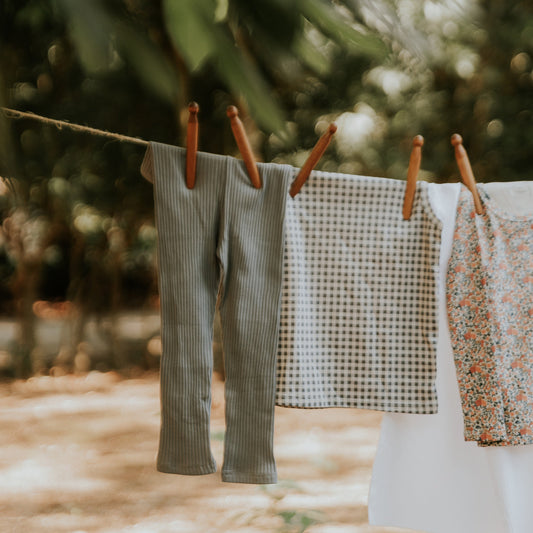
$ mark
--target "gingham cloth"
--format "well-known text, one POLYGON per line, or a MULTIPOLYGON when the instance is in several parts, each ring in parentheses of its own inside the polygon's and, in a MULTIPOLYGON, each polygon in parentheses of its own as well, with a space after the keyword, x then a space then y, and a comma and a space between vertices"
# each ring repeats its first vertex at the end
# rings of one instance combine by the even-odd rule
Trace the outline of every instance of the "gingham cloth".
POLYGON ((437 320, 436 292, 441 225, 429 204, 427 182, 418 182, 411 220, 403 221, 402 210, 406 183, 402 181, 315 171, 298 195, 287 202, 284 272, 278 354, 276 403, 281 406, 306 408, 353 407, 395 412, 432 413, 437 412, 437 398, 435 389, 437 320))

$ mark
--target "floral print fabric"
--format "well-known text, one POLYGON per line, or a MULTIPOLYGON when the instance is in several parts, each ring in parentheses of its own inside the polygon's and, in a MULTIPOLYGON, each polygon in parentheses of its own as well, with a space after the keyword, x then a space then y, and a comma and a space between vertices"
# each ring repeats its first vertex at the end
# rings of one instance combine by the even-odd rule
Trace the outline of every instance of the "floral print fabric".
POLYGON ((533 217, 510 215, 494 204, 482 185, 477 185, 484 207, 484 215, 476 215, 471 193, 463 186, 458 206, 453 247, 447 273, 447 302, 449 322, 464 419, 464 440, 477 441, 480 446, 501 446, 533 443, 533 217))

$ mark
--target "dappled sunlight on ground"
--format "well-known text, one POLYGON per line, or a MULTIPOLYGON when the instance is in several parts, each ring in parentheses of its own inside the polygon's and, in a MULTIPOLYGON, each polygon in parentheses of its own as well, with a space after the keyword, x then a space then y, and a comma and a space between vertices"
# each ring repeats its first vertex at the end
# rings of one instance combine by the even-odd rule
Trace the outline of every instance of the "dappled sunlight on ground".
MULTIPOLYGON (((0 384, 1 423, 0 444, 0 531, 18 533, 65 532, 200 533, 221 532, 254 533, 258 532, 369 533, 402 532, 398 529, 372 528, 367 523, 367 494, 381 417, 378 413, 351 409, 307 410, 277 408, 275 449, 280 482, 276 485, 263 486, 221 483, 219 472, 206 476, 179 476, 158 473, 155 468, 160 416, 157 375, 151 375, 135 380, 123 380, 113 373, 93 373, 86 376, 39 377, 31 380, 0 384)), ((220 469, 223 453, 224 415, 223 384, 214 380, 211 445, 220 469)))

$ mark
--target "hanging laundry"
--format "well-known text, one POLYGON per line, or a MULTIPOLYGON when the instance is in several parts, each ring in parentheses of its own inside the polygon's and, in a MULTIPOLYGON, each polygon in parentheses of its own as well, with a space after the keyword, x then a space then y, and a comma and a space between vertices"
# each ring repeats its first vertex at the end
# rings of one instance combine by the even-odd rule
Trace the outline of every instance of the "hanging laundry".
MULTIPOLYGON (((424 416, 390 413, 383 414, 380 438, 374 462, 369 498, 369 521, 371 525, 409 528, 430 533, 470 533, 477 530, 486 533, 530 533, 533 520, 533 483, 533 446, 501 447, 479 447, 473 442, 465 442, 463 435, 463 416, 449 330, 445 295, 447 266, 451 252, 460 184, 430 185, 430 187, 430 200, 443 225, 440 265, 439 300, 439 335, 437 349, 437 392, 439 399, 439 410, 437 414, 424 416)), ((492 183, 482 186, 489 192, 498 192, 498 204, 506 195, 510 199, 508 211, 520 212, 522 206, 530 211, 533 205, 533 182, 526 184, 492 183)))
POLYGON ((276 404, 281 406, 311 408, 336 407, 354 407, 398 412, 433 413, 437 411, 435 346, 437 333, 436 302, 440 225, 429 204, 427 182, 418 182, 411 220, 402 220, 402 208, 406 186, 404 181, 322 172, 314 172, 300 193, 287 203, 285 255, 277 376, 276 404))
POLYGON ((213 364, 212 343, 214 312, 220 285, 220 307, 225 359, 226 428, 222 480, 229 482, 256 483, 275 483, 277 479, 273 448, 273 429, 276 355, 282 275, 283 228, 292 168, 284 165, 258 164, 263 185, 259 190, 252 186, 243 162, 233 158, 203 153, 197 153, 195 184, 193 190, 186 187, 186 152, 181 148, 152 142, 142 167, 144 175, 153 181, 158 239, 162 333, 161 386, 162 420, 157 467, 162 472, 182 474, 209 474, 217 469, 211 452, 209 423, 211 399, 211 380, 213 364))
POLYGON ((505 522, 496 488, 492 481, 487 458, 474 443, 465 443, 462 434, 462 417, 448 326, 445 293, 447 264, 451 253, 456 210, 461 184, 429 185, 429 195, 433 207, 443 224, 442 231, 438 293, 438 313, 439 323, 437 349, 437 371, 436 386, 439 403, 438 413, 424 416, 410 414, 388 413, 383 414, 379 443, 374 461, 368 504, 369 521, 370 525, 408 528, 429 533, 470 533, 480 531, 487 533, 502 533, 506 531, 505 522))
POLYGON ((470 193, 463 189, 459 201, 454 241, 447 277, 448 311, 458 380, 463 410, 465 439, 476 441, 481 445, 503 446, 533 443, 533 216, 519 216, 506 212, 493 201, 481 183, 478 187, 485 211, 484 215, 475 215, 470 193))

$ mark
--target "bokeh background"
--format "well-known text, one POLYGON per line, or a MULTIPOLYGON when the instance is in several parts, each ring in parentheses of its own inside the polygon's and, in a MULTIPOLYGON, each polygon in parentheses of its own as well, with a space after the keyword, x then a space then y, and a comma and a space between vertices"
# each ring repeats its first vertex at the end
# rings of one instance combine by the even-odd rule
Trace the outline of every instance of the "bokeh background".
MULTIPOLYGON (((369 527, 366 497, 379 433, 381 413, 349 409, 301 410, 276 408, 275 452, 280 483, 270 486, 222 484, 218 476, 165 476, 154 469, 160 420, 158 372, 161 351, 154 209, 151 184, 140 176, 143 146, 47 125, 33 119, 16 119, 0 109, 0 471, 0 531, 11 533, 222 532, 241 533, 402 533, 399 529, 369 527)), ((152 141, 184 146, 189 100, 199 102, 200 150, 239 157, 226 113, 229 104, 238 106, 257 159, 301 166, 331 120, 338 124, 338 133, 318 165, 319 169, 405 180, 413 137, 420 133, 425 139, 419 179, 438 182, 460 181, 449 136, 460 132, 478 182, 531 180, 533 164, 533 5, 528 0, 0 0, 0 106, 152 141)), ((214 456, 221 464, 225 431, 223 357, 217 318, 215 322, 211 438, 214 456)))
MULTIPOLYGON (((460 132, 478 181, 531 180, 533 125, 533 19, 531 2, 502 0, 290 0, 49 0, 3 0, 0 4, 0 105, 144 139, 183 145, 189 100, 200 103, 200 150, 239 156, 224 109, 230 104, 238 105, 256 155, 261 160, 301 165, 331 120, 340 126, 332 144, 318 166, 325 170, 405 179, 412 138, 421 133, 425 139, 420 179, 442 182, 459 180, 449 135, 460 132)), ((139 173, 144 147, 59 128, 31 120, 16 120, 0 113, 0 372, 5 377, 25 378, 35 374, 61 375, 66 372, 117 369, 129 375, 157 367, 159 354, 156 243, 151 185, 139 173)))

